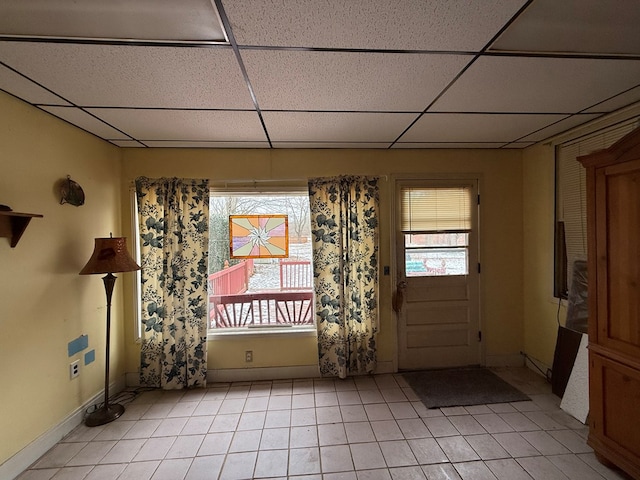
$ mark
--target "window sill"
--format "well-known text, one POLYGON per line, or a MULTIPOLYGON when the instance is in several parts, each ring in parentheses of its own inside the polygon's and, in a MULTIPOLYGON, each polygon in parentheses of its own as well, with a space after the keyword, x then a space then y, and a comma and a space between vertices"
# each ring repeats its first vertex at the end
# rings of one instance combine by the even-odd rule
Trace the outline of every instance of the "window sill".
POLYGON ((315 326, 308 326, 304 327, 277 327, 233 328, 227 328, 222 331, 214 330, 209 330, 207 336, 207 341, 217 341, 229 338, 237 338, 245 336, 258 337, 267 337, 290 336, 305 337, 316 336, 317 332, 315 326))

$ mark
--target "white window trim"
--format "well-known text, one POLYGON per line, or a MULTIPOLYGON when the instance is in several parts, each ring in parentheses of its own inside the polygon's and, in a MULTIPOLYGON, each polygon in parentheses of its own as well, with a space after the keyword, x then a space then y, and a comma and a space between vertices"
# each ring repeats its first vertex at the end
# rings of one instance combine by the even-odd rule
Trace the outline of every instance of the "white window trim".
POLYGON ((231 338, 238 338, 246 336, 257 337, 286 337, 295 336, 304 337, 317 336, 317 331, 315 325, 306 325, 297 327, 281 327, 231 328, 223 329, 219 331, 212 329, 208 329, 207 341, 213 341, 231 338))
MULTIPOLYGON (((137 270, 134 274, 135 275, 132 287, 132 292, 134 308, 133 311, 134 341, 139 344, 142 338, 141 289, 140 291, 141 279, 141 270, 137 270)), ((135 186, 131 186, 130 191, 131 221, 131 226, 132 238, 130 244, 132 256, 140 266, 140 251, 138 238, 139 234, 138 212, 137 203, 137 198, 135 186)))

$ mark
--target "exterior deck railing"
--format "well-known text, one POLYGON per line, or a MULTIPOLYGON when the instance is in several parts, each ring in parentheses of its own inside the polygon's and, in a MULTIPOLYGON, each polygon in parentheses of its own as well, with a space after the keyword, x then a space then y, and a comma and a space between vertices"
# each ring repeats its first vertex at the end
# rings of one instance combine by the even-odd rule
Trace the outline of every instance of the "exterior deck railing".
POLYGON ((210 295, 210 329, 220 328, 245 327, 313 325, 313 290, 308 291, 286 292, 277 291, 226 295, 210 295))
POLYGON ((229 294, 236 294, 245 292, 248 288, 250 278, 253 272, 253 259, 249 259, 209 275, 209 293, 218 295, 229 294))
POLYGON ((311 261, 307 260, 297 260, 281 259, 279 263, 280 275, 280 290, 292 290, 311 289, 313 284, 313 273, 311 261))

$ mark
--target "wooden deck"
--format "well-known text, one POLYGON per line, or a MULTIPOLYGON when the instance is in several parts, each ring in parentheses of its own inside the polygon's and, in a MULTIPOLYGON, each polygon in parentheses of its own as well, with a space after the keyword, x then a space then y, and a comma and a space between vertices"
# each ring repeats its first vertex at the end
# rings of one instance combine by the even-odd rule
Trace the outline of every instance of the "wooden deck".
POLYGON ((297 260, 283 259, 279 261, 280 289, 251 292, 247 291, 250 277, 253 273, 253 260, 245 261, 216 273, 209 275, 209 328, 216 329, 227 328, 310 325, 314 324, 313 276, 311 262, 307 260, 297 260))
POLYGON ((247 327, 313 325, 313 290, 306 291, 288 291, 282 292, 278 291, 221 295, 210 295, 210 329, 247 327))

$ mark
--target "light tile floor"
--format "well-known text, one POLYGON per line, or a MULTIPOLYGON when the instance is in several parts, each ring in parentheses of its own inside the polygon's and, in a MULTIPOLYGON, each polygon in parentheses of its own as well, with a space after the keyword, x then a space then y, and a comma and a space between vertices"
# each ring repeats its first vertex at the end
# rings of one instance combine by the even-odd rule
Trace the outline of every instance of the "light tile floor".
POLYGON ((525 368, 493 370, 529 395, 532 401, 427 410, 400 375, 383 375, 336 380, 320 379, 215 384, 206 389, 187 391, 145 391, 127 404, 125 415, 110 424, 93 428, 79 426, 20 476, 19 480, 112 480, 184 480, 207 479, 235 480, 261 478, 323 480, 381 480, 446 479, 485 480, 624 479, 623 475, 601 465, 586 442, 587 428, 559 408, 559 400, 542 377, 525 368))

